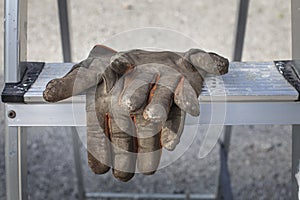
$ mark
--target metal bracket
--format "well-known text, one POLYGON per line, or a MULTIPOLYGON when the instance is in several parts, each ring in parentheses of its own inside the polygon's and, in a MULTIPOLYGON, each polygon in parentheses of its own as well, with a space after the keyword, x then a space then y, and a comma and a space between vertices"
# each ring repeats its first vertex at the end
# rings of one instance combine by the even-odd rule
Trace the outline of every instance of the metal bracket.
POLYGON ((28 62, 24 64, 25 70, 25 72, 20 82, 14 83, 5 83, 5 86, 3 91, 1 95, 2 101, 2 102, 6 103, 10 102, 11 103, 24 103, 24 96, 25 94, 30 88, 36 80, 41 72, 44 66, 44 62, 28 62))
MULTIPOLYGON (((295 60, 292 61, 274 61, 275 65, 280 73, 284 76, 284 77, 298 92, 300 95, 300 68, 298 64, 299 61, 295 60)), ((298 101, 300 99, 299 97, 298 101)))

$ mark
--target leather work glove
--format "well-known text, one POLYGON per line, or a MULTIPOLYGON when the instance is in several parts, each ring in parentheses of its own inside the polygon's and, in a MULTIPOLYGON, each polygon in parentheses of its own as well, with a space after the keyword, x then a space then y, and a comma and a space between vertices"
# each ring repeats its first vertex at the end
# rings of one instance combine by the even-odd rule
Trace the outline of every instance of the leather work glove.
POLYGON ((96 46, 91 52, 88 58, 77 65, 63 78, 50 81, 44 92, 44 97, 47 101, 55 102, 86 91, 87 131, 87 144, 89 165, 94 172, 98 174, 106 173, 112 166, 114 176, 123 181, 129 181, 134 176, 136 163, 139 171, 145 174, 153 174, 159 165, 162 147, 172 151, 178 143, 184 126, 185 112, 195 116, 199 115, 199 103, 197 98, 200 93, 205 75, 209 73, 218 75, 225 74, 228 70, 228 60, 214 53, 209 53, 196 49, 192 49, 184 53, 166 52, 154 52, 138 50, 117 53, 102 46, 96 46))

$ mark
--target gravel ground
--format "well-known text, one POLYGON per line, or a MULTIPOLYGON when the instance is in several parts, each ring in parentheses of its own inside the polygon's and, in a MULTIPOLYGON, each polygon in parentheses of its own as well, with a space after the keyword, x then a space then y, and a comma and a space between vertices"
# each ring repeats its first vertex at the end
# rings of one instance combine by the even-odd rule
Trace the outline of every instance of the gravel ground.
MULTIPOLYGON (((173 34, 170 30, 176 31, 178 38, 179 32, 195 40, 175 40, 170 35, 166 44, 172 49, 186 48, 195 45, 206 50, 212 50, 230 58, 232 54, 232 48, 236 7, 236 1, 232 0, 225 1, 213 0, 209 1, 175 0, 171 1, 155 0, 126 0, 122 1, 114 0, 108 1, 92 0, 88 1, 78 0, 72 0, 71 5, 72 15, 73 61, 79 61, 85 58, 88 52, 94 44, 103 43, 109 44, 117 49, 130 48, 144 43, 158 46, 159 37, 156 31, 135 31, 132 37, 124 31, 146 27, 160 27, 167 28, 161 36, 173 34), (126 37, 126 44, 112 36, 122 32, 126 37), (140 41, 134 45, 129 41, 140 41)), ((232 181, 232 186, 235 199, 291 199, 291 193, 291 132, 291 126, 240 126, 234 127, 229 164, 232 181)), ((83 166, 87 191, 157 192, 183 193, 188 191, 206 193, 214 192, 219 165, 217 146, 205 159, 197 160, 197 155, 203 134, 198 134, 190 148, 175 162, 171 165, 158 171, 155 175, 147 177, 138 174, 130 183, 121 183, 113 179, 110 173, 102 176, 96 176, 91 173, 86 164, 85 152, 82 148, 83 166)), ((70 129, 65 127, 55 128, 25 128, 28 135, 28 168, 29 172, 28 185, 30 199, 76 199, 77 189, 72 156, 71 133, 70 129)), ((247 31, 243 59, 266 61, 291 58, 290 3, 284 0, 264 1, 252 0, 250 6, 247 31)), ((61 62, 62 57, 60 45, 56 1, 52 0, 29 0, 28 45, 28 60, 52 62, 61 62)), ((5 200, 4 153, 4 125, 0 127, 0 200, 5 200)), ((3 17, 3 1, 0 1, 0 12, 3 17)), ((0 84, 3 85, 2 64, 0 76, 0 84)), ((0 53, 0 64, 3 63, 3 53, 0 53)), ((204 133, 207 127, 203 126, 199 132, 204 133)), ((3 48, 3 40, 0 40, 0 52, 3 48)), ((2 113, 0 118, 1 126, 4 121, 2 113)), ((0 110, 3 114, 3 104, 0 104, 0 110)), ((3 37, 3 29, 1 24, 1 37, 3 37)))

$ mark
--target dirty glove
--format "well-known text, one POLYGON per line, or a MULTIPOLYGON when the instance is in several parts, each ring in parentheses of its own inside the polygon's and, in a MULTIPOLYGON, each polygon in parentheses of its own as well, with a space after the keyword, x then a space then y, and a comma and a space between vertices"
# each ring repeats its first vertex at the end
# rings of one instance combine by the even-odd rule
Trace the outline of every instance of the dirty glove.
MULTIPOLYGON (((161 153, 161 146, 172 151, 179 142, 183 127, 186 112, 194 116, 198 116, 200 112, 198 97, 201 91, 205 75, 209 73, 217 75, 221 75, 227 73, 228 69, 228 60, 214 53, 207 53, 198 49, 192 49, 184 53, 168 52, 153 52, 141 50, 133 50, 126 52, 121 52, 114 55, 111 59, 110 69, 120 75, 124 74, 110 93, 112 94, 110 113, 117 114, 109 117, 122 129, 122 138, 124 138, 126 133, 134 133, 134 130, 125 130, 129 123, 124 120, 122 113, 126 116, 129 122, 129 113, 135 124, 135 133, 133 138, 126 138, 134 143, 136 137, 137 143, 137 149, 124 148, 128 152, 137 151, 137 166, 140 172, 147 174, 154 173, 159 164, 161 153)), ((134 163, 135 157, 133 156, 126 158, 124 156, 119 158, 124 164, 130 160, 134 163)), ((118 142, 119 146, 123 146, 122 142, 118 142)))
POLYGON ((112 55, 111 51, 95 47, 88 59, 73 68, 70 73, 63 78, 54 80, 49 83, 44 94, 45 100, 57 101, 79 93, 90 87, 87 96, 87 113, 89 164, 95 173, 104 173, 109 170, 109 166, 113 167, 115 176, 124 181, 128 180, 134 175, 136 158, 139 170, 147 175, 154 172, 158 166, 161 153, 161 145, 172 151, 178 141, 183 128, 185 111, 195 116, 199 114, 199 106, 197 98, 201 90, 203 79, 206 73, 223 74, 227 72, 228 64, 227 60, 213 53, 208 54, 200 50, 191 50, 185 53, 163 52, 152 52, 137 50, 115 54, 111 59, 111 66, 107 64, 112 55), (92 86, 98 84, 96 88, 92 86))

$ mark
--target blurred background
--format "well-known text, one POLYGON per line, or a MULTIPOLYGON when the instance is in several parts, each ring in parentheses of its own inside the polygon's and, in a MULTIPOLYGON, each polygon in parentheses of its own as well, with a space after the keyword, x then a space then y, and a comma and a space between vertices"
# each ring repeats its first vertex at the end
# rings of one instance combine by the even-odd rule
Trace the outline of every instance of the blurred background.
MULTIPOLYGON (((190 0, 112 0, 108 1, 100 0, 70 0, 72 31, 73 61, 77 62, 85 58, 92 47, 96 44, 104 43, 115 35, 132 29, 148 27, 160 27, 180 33, 192 39, 202 49, 216 52, 230 59, 233 53, 233 41, 237 7, 237 0, 222 1, 218 0, 202 1, 190 0)), ((235 199, 289 199, 291 195, 291 126, 269 126, 261 125, 259 126, 236 126, 233 130, 229 161, 233 192, 235 199)), ((197 135, 189 149, 175 162, 159 171, 152 176, 136 175, 134 179, 127 183, 121 183, 115 180, 110 173, 100 176, 94 175, 87 166, 86 153, 82 147, 82 161, 87 191, 150 192, 183 193, 187 192, 210 193, 215 191, 219 167, 218 146, 204 159, 197 158, 200 142, 207 127, 201 126, 197 135)), ((66 127, 53 128, 34 127, 24 129, 28 136, 28 187, 30 199, 77 199, 76 179, 74 167, 71 134, 71 130, 66 127)), ((243 61, 267 61, 287 59, 291 59, 291 42, 290 1, 282 0, 251 0, 250 4, 243 57, 243 61)), ((60 39, 57 5, 57 0, 28 0, 28 41, 27 52, 29 61, 62 62, 62 53, 60 39)), ((0 104, 0 200, 5 200, 4 149, 4 116, 3 103, 0 104)), ((0 45, 0 87, 3 88, 3 20, 1 20, 0 45)), ((3 16, 4 6, 4 1, 0 1, 0 16, 3 16)))

